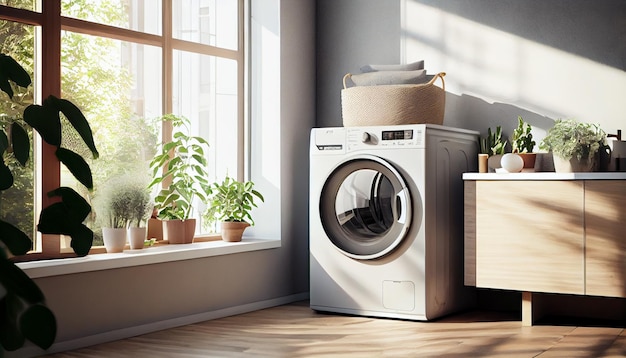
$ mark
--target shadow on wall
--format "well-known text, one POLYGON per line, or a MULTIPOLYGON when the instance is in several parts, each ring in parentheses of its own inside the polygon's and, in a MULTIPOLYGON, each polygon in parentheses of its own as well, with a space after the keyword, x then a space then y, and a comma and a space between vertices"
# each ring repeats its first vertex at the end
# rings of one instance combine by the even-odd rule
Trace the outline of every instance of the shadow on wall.
MULTIPOLYGON (((503 138, 509 139, 513 131, 518 126, 518 116, 521 116, 525 121, 531 125, 533 129, 532 133, 536 144, 534 151, 538 151, 538 146, 547 131, 554 125, 554 121, 559 118, 550 118, 542 115, 514 105, 500 102, 490 103, 480 98, 466 94, 458 95, 446 91, 446 105, 444 121, 444 125, 454 127, 464 128, 479 131, 482 136, 486 136, 488 127, 494 128, 499 125, 502 127, 503 134, 503 138)), ((510 139, 507 147, 507 152, 511 152, 510 139)))

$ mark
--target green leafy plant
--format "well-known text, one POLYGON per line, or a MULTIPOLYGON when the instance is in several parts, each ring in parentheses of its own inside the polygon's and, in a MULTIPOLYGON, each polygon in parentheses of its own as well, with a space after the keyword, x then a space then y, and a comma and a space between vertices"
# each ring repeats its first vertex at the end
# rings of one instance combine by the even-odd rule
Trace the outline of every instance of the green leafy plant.
POLYGON ((596 124, 585 123, 572 119, 557 119, 553 127, 549 129, 546 135, 540 144, 540 149, 552 152, 555 155, 563 159, 568 160, 575 157, 579 160, 585 159, 591 161, 595 155, 604 145, 606 138, 606 133, 596 124))
POLYGON ((518 115, 518 127, 513 130, 513 133, 511 138, 512 150, 513 153, 532 153, 533 150, 536 143, 533 139, 532 130, 532 126, 524 121, 522 117, 518 115))
POLYGON ((162 144, 150 164, 154 180, 149 184, 149 188, 163 185, 154 200, 158 213, 158 217, 165 220, 176 219, 185 220, 191 218, 193 211, 193 203, 196 198, 205 203, 210 192, 210 186, 208 180, 208 162, 206 158, 205 151, 209 146, 208 142, 201 137, 189 136, 189 120, 184 117, 168 114, 160 118, 162 121, 171 123, 173 130, 172 141, 162 144))
MULTIPOLYGON (((3 349, 9 351, 18 349, 24 345, 27 340, 44 349, 50 348, 56 337, 56 320, 51 310, 45 306, 45 297, 38 287, 9 257, 9 252, 13 255, 24 255, 31 249, 32 243, 29 236, 10 223, 0 220, 0 283, 6 292, 0 300, 0 343, 3 349)), ((43 141, 56 148, 55 153, 58 160, 65 165, 75 178, 89 190, 93 190, 93 182, 90 167, 82 156, 61 146, 62 140, 62 128, 61 113, 79 135, 95 159, 99 156, 93 138, 91 128, 81 111, 70 101, 52 96, 48 96, 41 105, 31 104, 24 109, 22 118, 17 118, 3 127, 0 133, 0 191, 13 187, 14 178, 8 162, 15 159, 21 166, 25 166, 30 156, 30 140, 27 130, 27 125, 39 133, 43 141)), ((44 234, 66 235, 71 237, 71 246, 78 257, 87 255, 93 242, 93 232, 83 223, 91 211, 91 206, 74 189, 67 187, 60 187, 47 193, 48 197, 59 197, 57 201, 42 209, 37 227, 38 231, 44 234)), ((23 67, 11 57, 0 53, 0 88, 12 101, 14 93, 13 85, 26 88, 32 83, 30 77, 23 67)))
POLYGON ((214 183, 211 185, 212 189, 212 194, 209 201, 208 206, 203 215, 204 222, 208 224, 218 221, 247 222, 254 226, 254 222, 251 216, 252 207, 258 207, 254 201, 256 198, 264 202, 264 198, 261 193, 254 189, 253 181, 241 182, 227 176, 221 183, 214 183))
POLYGON ((490 156, 495 155, 504 154, 507 141, 502 139, 502 131, 501 126, 497 126, 495 132, 492 132, 491 128, 488 128, 488 133, 487 137, 481 137, 479 140, 480 153, 484 154, 488 154, 490 156))

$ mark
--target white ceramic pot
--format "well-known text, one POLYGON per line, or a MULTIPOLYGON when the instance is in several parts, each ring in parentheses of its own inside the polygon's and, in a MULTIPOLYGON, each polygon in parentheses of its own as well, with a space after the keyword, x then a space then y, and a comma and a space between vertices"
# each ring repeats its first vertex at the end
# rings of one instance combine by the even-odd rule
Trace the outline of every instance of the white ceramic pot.
POLYGON ((144 247, 144 243, 146 238, 146 231, 147 231, 145 227, 129 227, 128 230, 128 237, 131 250, 132 249, 141 249, 144 247))
POLYGON ((104 243, 107 253, 114 253, 123 252, 125 246, 127 241, 127 228, 106 228, 106 227, 102 229, 104 243))
POLYGON ((553 155, 553 160, 555 172, 560 173, 585 172, 591 172, 595 171, 596 166, 596 162, 595 157, 589 160, 586 158, 579 160, 577 158, 565 159, 555 155, 553 155))

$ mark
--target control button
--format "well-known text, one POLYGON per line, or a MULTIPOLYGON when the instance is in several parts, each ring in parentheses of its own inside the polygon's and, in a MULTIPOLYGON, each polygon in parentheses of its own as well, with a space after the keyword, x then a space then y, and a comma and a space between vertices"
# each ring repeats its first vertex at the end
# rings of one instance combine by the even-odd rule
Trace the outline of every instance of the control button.
POLYGON ((362 141, 363 143, 367 143, 371 142, 371 135, 367 132, 363 132, 362 137, 362 141))

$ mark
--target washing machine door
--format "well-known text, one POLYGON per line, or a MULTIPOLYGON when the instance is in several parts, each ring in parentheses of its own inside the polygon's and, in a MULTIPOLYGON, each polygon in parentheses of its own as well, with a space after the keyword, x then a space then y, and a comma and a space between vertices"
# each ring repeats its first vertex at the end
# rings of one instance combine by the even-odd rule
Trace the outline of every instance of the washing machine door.
POLYGON ((401 175, 390 163, 376 156, 364 155, 349 160, 340 165, 329 175, 322 189, 320 200, 320 214, 322 225, 328 237, 335 247, 344 254, 355 259, 370 260, 386 255, 399 245, 405 237, 410 226, 411 212, 411 202, 409 189, 401 175))

